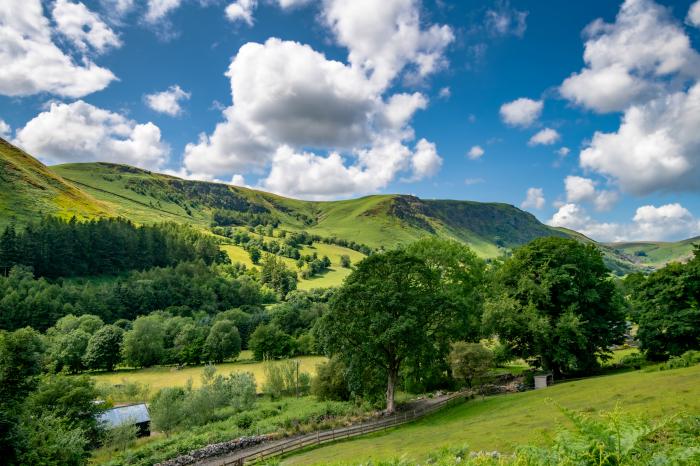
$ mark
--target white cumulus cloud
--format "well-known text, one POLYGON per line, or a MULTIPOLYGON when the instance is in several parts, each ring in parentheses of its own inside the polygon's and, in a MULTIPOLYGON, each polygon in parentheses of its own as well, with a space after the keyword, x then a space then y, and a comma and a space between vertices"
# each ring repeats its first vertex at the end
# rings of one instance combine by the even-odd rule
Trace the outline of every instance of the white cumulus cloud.
POLYGON ((581 166, 614 178, 624 191, 641 195, 657 191, 679 191, 700 189, 700 98, 700 84, 695 84, 692 88, 663 96, 643 104, 635 105, 626 110, 619 129, 611 133, 596 132, 588 146, 580 154, 581 166))
POLYGON ((225 12, 227 19, 233 22, 242 21, 251 26, 254 24, 253 12, 257 6, 257 0, 237 0, 226 7, 225 12))
POLYGON ((598 211, 603 211, 611 209, 619 198, 619 194, 613 191, 603 190, 598 190, 596 182, 591 179, 577 176, 567 176, 565 180, 566 198, 568 203, 575 203, 588 202, 593 204, 598 211))
POLYGON ((480 146, 476 145, 471 147, 467 154, 467 155, 470 159, 475 160, 481 158, 485 153, 484 149, 480 146))
POLYGON ((9 124, 7 123, 2 119, 0 119, 0 137, 6 138, 10 138, 9 137, 11 133, 11 128, 9 124))
POLYGON ((181 89, 179 85, 172 85, 167 90, 151 94, 145 96, 145 101, 148 106, 155 111, 172 116, 176 116, 182 113, 182 108, 180 102, 183 100, 188 100, 191 96, 191 94, 181 89))
POLYGON ((379 2, 375 0, 323 0, 322 16, 335 36, 337 42, 348 49, 350 63, 364 72, 378 89, 384 89, 408 65, 413 65, 415 77, 424 77, 436 71, 445 64, 444 53, 446 48, 454 39, 454 33, 448 25, 432 25, 426 29, 421 26, 419 3, 414 0, 386 0, 379 2))
POLYGON ((513 126, 527 127, 531 125, 538 119, 542 112, 544 104, 541 100, 535 100, 527 98, 519 98, 515 100, 504 104, 500 108, 500 115, 503 121, 507 124, 513 126))
POLYGON ((544 196, 544 192, 542 188, 531 187, 527 191, 525 200, 521 204, 521 208, 526 209, 542 209, 547 201, 544 196))
POLYGON ((169 14, 181 6, 182 0, 147 0, 147 9, 145 13, 144 19, 147 23, 154 24, 164 20, 168 14, 169 14))
POLYGON ((52 39, 52 29, 48 20, 44 15, 41 0, 3 0, 0 5, 0 94, 11 96, 25 96, 46 92, 66 97, 80 97, 104 89, 116 78, 112 72, 95 64, 86 56, 78 63, 69 55, 63 52, 52 39))
POLYGON ((165 163, 169 151, 168 147, 161 139, 160 129, 152 123, 140 124, 127 118, 120 114, 99 108, 79 100, 70 104, 60 103, 52 103, 47 111, 42 112, 17 131, 14 143, 47 163, 57 163, 103 161, 127 164, 150 169, 158 169, 165 163))
POLYGON ((692 4, 689 10, 686 18, 686 22, 691 25, 695 27, 700 27, 700 0, 692 4))
POLYGON ((599 112, 620 111, 644 98, 663 92, 665 81, 674 74, 682 78, 697 78, 700 74, 700 58, 692 46, 682 27, 673 18, 667 9, 651 0, 625 0, 613 24, 599 19, 588 25, 585 31, 586 39, 584 55, 585 67, 581 72, 573 74, 562 83, 560 91, 564 97, 576 103, 599 112))
POLYGON ((627 223, 620 223, 600 222, 592 218, 580 205, 573 203, 568 203, 561 206, 548 222, 551 226, 565 227, 582 233, 598 241, 616 242, 621 241, 641 241, 680 240, 700 234, 700 221, 696 218, 684 207, 677 203, 663 205, 658 207, 651 205, 642 206, 638 208, 631 222, 627 223))
POLYGON ((102 53, 111 48, 116 48, 122 45, 120 40, 110 27, 105 24, 96 13, 90 10, 82 3, 76 3, 66 0, 57 0, 52 11, 52 15, 57 26, 57 30, 63 35, 81 51, 86 52, 91 48, 98 53, 102 53))
POLYGON ((559 141, 561 137, 559 133, 555 130, 551 128, 544 128, 531 137, 529 141, 529 145, 551 145, 559 141))

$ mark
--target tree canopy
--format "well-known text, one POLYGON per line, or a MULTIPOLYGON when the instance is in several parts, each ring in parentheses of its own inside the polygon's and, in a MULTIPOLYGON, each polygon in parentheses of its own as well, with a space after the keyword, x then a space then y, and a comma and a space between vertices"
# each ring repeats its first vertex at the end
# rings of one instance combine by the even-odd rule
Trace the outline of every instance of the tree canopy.
POLYGON ((575 240, 551 237, 538 239, 515 250, 513 256, 494 268, 490 280, 491 296, 485 310, 484 320, 486 327, 511 348, 514 355, 530 360, 537 366, 560 374, 585 373, 599 367, 599 358, 609 357, 611 344, 621 342, 626 326, 621 297, 604 264, 601 252, 594 245, 585 245, 575 240))
POLYGON ((444 339, 450 337, 450 333, 457 329, 451 323, 459 320, 463 314, 462 303, 455 300, 450 287, 443 286, 442 277, 450 275, 454 272, 440 272, 437 267, 431 267, 428 261, 406 250, 398 250, 373 255, 360 262, 331 300, 329 312, 320 319, 316 333, 328 353, 337 354, 345 361, 349 372, 361 373, 372 367, 382 374, 386 382, 386 404, 388 413, 395 410, 394 395, 402 366, 417 367, 423 363, 440 357, 444 339))

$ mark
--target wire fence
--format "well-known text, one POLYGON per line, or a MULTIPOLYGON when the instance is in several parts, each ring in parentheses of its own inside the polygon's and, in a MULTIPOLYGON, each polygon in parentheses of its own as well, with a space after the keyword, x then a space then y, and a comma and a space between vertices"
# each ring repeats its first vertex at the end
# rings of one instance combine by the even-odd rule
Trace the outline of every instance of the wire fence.
POLYGON ((238 452, 213 464, 220 466, 242 466, 248 464, 254 464, 270 458, 297 451, 301 449, 384 430, 410 422, 435 412, 447 406, 458 403, 471 393, 468 392, 459 392, 447 396, 441 400, 415 409, 402 412, 380 419, 342 428, 319 431, 281 441, 277 441, 265 446, 258 447, 248 452, 238 452))

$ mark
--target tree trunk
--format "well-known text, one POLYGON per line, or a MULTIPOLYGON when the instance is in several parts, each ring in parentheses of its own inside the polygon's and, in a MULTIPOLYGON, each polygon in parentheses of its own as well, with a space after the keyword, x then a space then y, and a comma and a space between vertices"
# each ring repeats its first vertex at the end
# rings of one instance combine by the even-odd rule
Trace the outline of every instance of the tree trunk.
POLYGON ((386 396, 386 410, 387 414, 393 414, 395 411, 395 387, 398 376, 398 369, 390 368, 388 372, 388 376, 386 396))

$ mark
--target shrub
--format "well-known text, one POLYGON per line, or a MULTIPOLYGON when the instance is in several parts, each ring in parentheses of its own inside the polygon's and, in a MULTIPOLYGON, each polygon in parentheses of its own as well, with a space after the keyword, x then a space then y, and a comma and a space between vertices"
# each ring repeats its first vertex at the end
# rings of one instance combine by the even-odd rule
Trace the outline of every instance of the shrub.
POLYGON ((311 383, 311 393, 316 396, 319 400, 350 400, 350 393, 346 379, 346 366, 339 358, 333 357, 328 362, 317 365, 317 372, 311 383))
POLYGON ((637 370, 644 366, 648 364, 645 355, 640 352, 638 353, 633 353, 623 357, 620 361, 619 365, 623 367, 630 368, 637 370))

